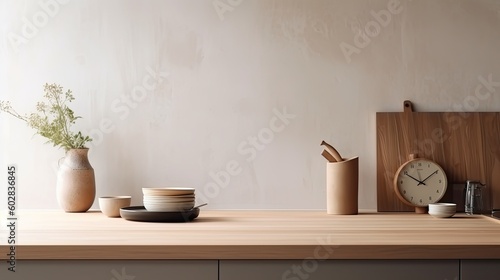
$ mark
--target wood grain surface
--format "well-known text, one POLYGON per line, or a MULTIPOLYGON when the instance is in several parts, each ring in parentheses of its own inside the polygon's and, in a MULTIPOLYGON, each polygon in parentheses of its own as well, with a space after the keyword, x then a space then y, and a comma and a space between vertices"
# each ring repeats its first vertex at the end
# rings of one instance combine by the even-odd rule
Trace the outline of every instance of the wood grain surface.
MULTIPOLYGON (((414 112, 405 110, 405 112, 380 112, 376 114, 377 136, 377 210, 382 212, 387 211, 413 211, 413 208, 402 203, 395 194, 393 188, 393 178, 398 167, 408 160, 408 155, 414 153, 421 157, 429 158, 441 165, 447 174, 449 185, 461 183, 465 184, 466 180, 476 180, 486 184, 488 208, 500 208, 500 112, 473 112, 469 113, 447 112, 414 112)), ((453 202, 453 192, 450 186, 443 201, 453 202)))
MULTIPOLYGON (((127 221, 121 218, 109 218, 97 211, 86 213, 66 213, 58 211, 21 210, 18 215, 17 244, 16 251, 18 260, 29 259, 295 259, 314 258, 337 259, 500 259, 500 221, 481 215, 467 216, 463 214, 447 219, 438 219, 426 214, 402 213, 360 213, 356 215, 329 215, 322 211, 202 211, 199 218, 190 223, 148 223, 127 221)), ((6 260, 8 249, 6 231, 2 231, 0 238, 0 260, 6 260)))

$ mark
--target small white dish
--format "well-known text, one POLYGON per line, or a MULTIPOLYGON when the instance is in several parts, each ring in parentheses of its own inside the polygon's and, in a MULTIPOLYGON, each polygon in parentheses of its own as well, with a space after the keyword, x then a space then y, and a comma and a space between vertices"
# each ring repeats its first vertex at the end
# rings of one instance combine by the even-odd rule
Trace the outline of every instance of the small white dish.
POLYGON ((456 212, 456 204, 452 203, 432 203, 434 204, 429 204, 429 210, 428 212, 431 216, 439 218, 448 218, 453 216, 456 212))
POLYGON ((449 218, 453 216, 454 216, 455 213, 449 213, 433 212, 435 213, 429 212, 430 215, 437 218, 449 218))
POLYGON ((104 197, 99 197, 99 205, 102 213, 107 216, 110 217, 120 217, 120 208, 127 207, 129 207, 131 203, 131 196, 102 196, 104 197))

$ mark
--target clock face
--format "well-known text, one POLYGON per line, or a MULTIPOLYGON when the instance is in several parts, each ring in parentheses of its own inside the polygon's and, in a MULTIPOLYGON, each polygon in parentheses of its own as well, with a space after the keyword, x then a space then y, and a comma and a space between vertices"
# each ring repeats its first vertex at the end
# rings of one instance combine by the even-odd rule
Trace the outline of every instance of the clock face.
POLYGON ((396 173, 394 181, 395 191, 399 198, 408 205, 424 207, 431 203, 434 203, 440 200, 443 196, 447 187, 447 178, 443 169, 436 163, 430 160, 418 158, 407 162, 400 167, 396 173))

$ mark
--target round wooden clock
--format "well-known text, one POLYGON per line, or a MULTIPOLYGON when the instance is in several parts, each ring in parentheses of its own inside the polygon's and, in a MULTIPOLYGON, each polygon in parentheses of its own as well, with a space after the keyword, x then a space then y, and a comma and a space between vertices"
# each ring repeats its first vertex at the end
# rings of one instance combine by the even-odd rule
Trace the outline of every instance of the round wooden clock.
POLYGON ((438 202, 444 196, 447 186, 447 178, 443 169, 435 162, 431 160, 423 158, 415 158, 415 156, 410 155, 410 160, 401 165, 396 172, 394 180, 394 189, 396 194, 401 201, 406 204, 415 207, 415 212, 420 213, 427 213, 427 207, 429 204, 438 202))

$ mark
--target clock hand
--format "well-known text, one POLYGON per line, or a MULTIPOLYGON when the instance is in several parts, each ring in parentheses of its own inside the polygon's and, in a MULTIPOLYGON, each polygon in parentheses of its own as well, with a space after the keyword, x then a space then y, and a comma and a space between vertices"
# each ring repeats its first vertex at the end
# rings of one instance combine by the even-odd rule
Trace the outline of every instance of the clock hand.
POLYGON ((406 175, 419 183, 418 184, 417 186, 422 184, 425 185, 425 183, 424 182, 419 180, 412 176, 408 174, 404 174, 406 175))
POLYGON ((431 177, 436 174, 437 174, 438 170, 436 170, 436 171, 432 173, 423 180, 424 181, 419 182, 418 186, 419 185, 422 184, 426 185, 425 184, 424 182, 431 177))

